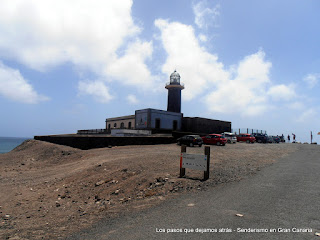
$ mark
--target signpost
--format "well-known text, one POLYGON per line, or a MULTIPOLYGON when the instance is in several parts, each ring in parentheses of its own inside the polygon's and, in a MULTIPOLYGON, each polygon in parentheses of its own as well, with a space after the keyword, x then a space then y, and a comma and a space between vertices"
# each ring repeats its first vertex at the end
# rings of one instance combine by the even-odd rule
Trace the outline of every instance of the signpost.
POLYGON ((186 146, 182 145, 184 146, 181 146, 180 167, 180 177, 184 177, 185 175, 185 169, 187 168, 204 171, 204 179, 202 180, 206 180, 209 178, 210 158, 210 147, 206 146, 205 148, 204 155, 194 154, 187 154, 186 151, 186 146))

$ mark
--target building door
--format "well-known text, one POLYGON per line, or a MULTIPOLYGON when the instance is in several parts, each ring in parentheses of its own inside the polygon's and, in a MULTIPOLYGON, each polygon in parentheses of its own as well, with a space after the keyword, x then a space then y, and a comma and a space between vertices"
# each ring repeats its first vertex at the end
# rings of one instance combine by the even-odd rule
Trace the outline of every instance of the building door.
POLYGON ((161 125, 161 122, 159 118, 155 119, 155 127, 156 129, 160 129, 161 125))
POLYGON ((178 123, 177 120, 174 120, 173 123, 173 131, 177 130, 178 123))

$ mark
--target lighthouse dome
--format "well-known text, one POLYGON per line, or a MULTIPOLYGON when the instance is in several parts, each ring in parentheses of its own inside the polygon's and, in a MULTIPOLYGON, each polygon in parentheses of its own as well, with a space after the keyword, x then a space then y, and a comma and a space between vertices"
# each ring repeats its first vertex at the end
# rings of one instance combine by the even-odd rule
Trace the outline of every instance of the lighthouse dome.
POLYGON ((170 76, 170 84, 180 84, 180 74, 175 70, 170 76))

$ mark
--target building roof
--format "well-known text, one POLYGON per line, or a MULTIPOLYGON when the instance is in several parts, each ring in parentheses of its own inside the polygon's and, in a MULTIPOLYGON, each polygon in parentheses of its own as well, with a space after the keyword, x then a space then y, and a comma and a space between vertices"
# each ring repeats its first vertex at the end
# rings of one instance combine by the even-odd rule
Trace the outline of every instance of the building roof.
POLYGON ((183 115, 183 113, 172 112, 164 110, 155 109, 151 108, 145 108, 147 109, 142 109, 136 110, 136 112, 143 111, 158 112, 164 113, 170 115, 183 115))
POLYGON ((111 118, 107 118, 106 121, 113 121, 122 120, 135 119, 135 115, 126 115, 128 116, 123 116, 111 118))
POLYGON ((182 117, 185 119, 196 119, 203 120, 216 121, 225 122, 232 123, 230 121, 226 121, 222 120, 211 119, 199 117, 182 117))

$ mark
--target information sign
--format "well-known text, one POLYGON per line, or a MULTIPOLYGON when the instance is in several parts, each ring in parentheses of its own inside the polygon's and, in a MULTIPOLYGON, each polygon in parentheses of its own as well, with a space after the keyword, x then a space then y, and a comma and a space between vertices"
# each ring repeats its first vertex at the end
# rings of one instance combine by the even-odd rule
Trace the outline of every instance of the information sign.
POLYGON ((211 147, 205 146, 204 150, 204 155, 194 154, 187 154, 186 151, 186 146, 182 144, 181 148, 180 163, 180 177, 185 177, 186 169, 187 168, 198 170, 200 170, 204 172, 204 178, 202 179, 206 180, 209 179, 210 159, 210 148, 211 147))
POLYGON ((182 157, 182 168, 188 168, 197 170, 206 171, 207 169, 207 156, 205 155, 193 154, 181 153, 182 157))

